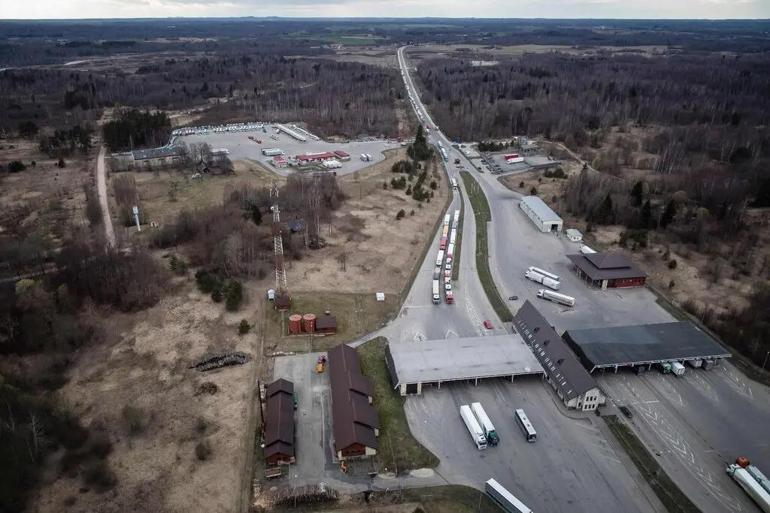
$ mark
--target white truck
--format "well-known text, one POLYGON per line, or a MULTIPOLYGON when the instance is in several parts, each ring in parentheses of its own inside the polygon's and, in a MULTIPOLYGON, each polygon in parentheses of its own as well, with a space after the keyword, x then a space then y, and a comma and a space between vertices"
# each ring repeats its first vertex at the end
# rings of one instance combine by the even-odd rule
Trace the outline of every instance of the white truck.
POLYGON ((536 273, 551 279, 558 282, 560 281, 560 277, 557 275, 537 267, 529 266, 528 271, 536 273))
POLYGON ((456 242, 457 230, 456 228, 453 228, 450 233, 450 236, 449 243, 453 244, 456 242))
POLYGON ((449 226, 451 218, 451 216, 448 212, 444 217, 443 226, 449 226))
POLYGON ((759 468, 751 464, 746 467, 747 472, 770 494, 770 480, 761 472, 759 468))
POLYGON ((455 245, 454 243, 450 242, 447 248, 447 257, 453 257, 454 253, 455 245))
POLYGON ((456 229, 458 227, 460 216, 460 210, 455 210, 454 213, 452 227, 456 229))
POLYGON ((537 297, 549 300, 550 301, 570 307, 574 307, 575 303, 575 298, 570 296, 549 290, 545 289, 539 289, 537 293, 537 297))
POLYGON ((471 403, 471 408, 484 432, 486 438, 489 445, 496 446, 499 442, 499 437, 494 426, 485 411, 482 405, 478 402, 471 403))
POLYGON ((677 376, 681 376, 684 375, 685 371, 685 366, 679 362, 671 362, 671 370, 673 374, 677 376))
POLYGON ((766 513, 770 513, 770 495, 752 476, 746 469, 736 464, 731 464, 726 469, 726 471, 760 507, 766 513))
POLYGON ((432 300, 434 304, 438 304, 442 301, 441 300, 439 293, 439 280, 437 279, 433 279, 432 282, 432 300))
POLYGON ((460 414, 472 439, 478 450, 483 450, 487 448, 487 441, 483 431, 479 425, 473 413, 468 405, 462 405, 460 408, 460 414))
POLYGON ((453 189, 458 189, 458 183, 457 179, 453 177, 452 179, 451 177, 451 185, 453 189))
POLYGON ((439 267, 441 266, 444 259, 444 250, 439 250, 436 260, 436 266, 439 267))
POLYGON ((530 270, 527 270, 524 275, 527 278, 534 282, 539 283, 551 289, 555 290, 559 290, 560 286, 560 282, 552 279, 530 270))

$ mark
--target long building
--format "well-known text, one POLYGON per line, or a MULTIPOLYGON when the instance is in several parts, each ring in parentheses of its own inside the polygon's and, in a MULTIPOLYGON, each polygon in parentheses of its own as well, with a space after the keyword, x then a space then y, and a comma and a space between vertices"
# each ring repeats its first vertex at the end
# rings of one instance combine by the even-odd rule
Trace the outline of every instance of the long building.
POLYGON ((577 275, 592 285, 604 289, 609 288, 632 287, 644 286, 647 277, 646 273, 637 267, 624 255, 617 253, 604 253, 595 252, 591 253, 566 255, 570 260, 577 275))
POLYGON ((546 380, 556 391, 558 396, 568 408, 579 409, 585 411, 595 410, 606 401, 605 396, 594 379, 583 366, 564 341, 536 308, 527 300, 514 317, 514 326, 540 362, 545 372, 546 380))
POLYGON ((527 215, 538 230, 542 232, 561 232, 563 225, 563 221, 542 199, 536 196, 527 196, 521 199, 520 206, 521 210, 527 215))
POLYGON ((616 371, 621 367, 651 366, 651 364, 678 361, 711 360, 713 361, 729 357, 730 353, 719 343, 692 323, 687 321, 614 327, 570 330, 565 333, 563 338, 574 351, 586 369, 593 372, 599 369, 612 369, 616 371))
POLYGON ((332 417, 335 454, 338 460, 374 456, 378 449, 379 422, 377 412, 373 406, 372 387, 366 377, 361 373, 359 357, 356 350, 342 343, 328 352, 328 361, 332 402, 332 417))
POLYGON ((422 393, 424 386, 434 386, 440 388, 442 384, 457 381, 473 381, 477 384, 479 380, 495 378, 512 378, 523 375, 541 375, 544 369, 518 334, 465 338, 458 338, 424 341, 417 344, 410 342, 390 342, 386 349, 386 362, 388 367, 392 385, 402 396, 422 393))
POLYGON ((294 441, 295 431, 293 401, 294 386, 292 382, 284 379, 278 379, 267 386, 266 391, 265 426, 265 444, 264 451, 266 462, 271 465, 295 463, 295 450, 294 441))

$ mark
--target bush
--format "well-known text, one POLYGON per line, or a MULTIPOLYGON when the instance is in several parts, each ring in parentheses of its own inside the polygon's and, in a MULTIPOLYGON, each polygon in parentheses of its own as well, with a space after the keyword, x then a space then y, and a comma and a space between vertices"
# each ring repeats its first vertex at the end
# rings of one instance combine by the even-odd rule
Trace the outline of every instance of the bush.
POLYGON ((207 440, 203 440, 197 444, 195 448, 195 454, 198 460, 203 461, 209 460, 212 454, 212 449, 210 444, 207 440))
POLYGON ((406 213, 404 209, 400 209, 402 210, 399 210, 396 216, 396 219, 399 220, 405 217, 406 213))
POLYGON ((25 170, 27 168, 26 167, 21 161, 15 160, 8 163, 8 171, 12 173, 20 172, 25 170))
POLYGON ((677 260, 673 259, 671 259, 668 263, 668 268, 673 270, 677 268, 677 260))
POLYGON ((146 418, 146 414, 141 408, 130 405, 125 405, 122 410, 122 417, 129 436, 136 436, 144 432, 147 426, 146 418))
POLYGON ((188 269, 187 263, 183 259, 179 258, 175 255, 172 255, 169 261, 169 269, 176 274, 181 276, 186 274, 188 269))
POLYGON ((225 302, 225 306, 228 311, 235 311, 240 307, 243 297, 243 292, 241 283, 236 280, 229 280, 226 285, 224 292, 225 302))
POLYGON ((221 281, 218 276, 208 271, 202 270, 198 270, 195 275, 197 285, 200 291, 206 294, 211 293, 215 290, 221 288, 221 281))
POLYGON ((219 288, 215 288, 211 293, 211 299, 216 303, 220 303, 223 299, 223 294, 221 289, 219 288))
POLYGON ((59 158, 58 163, 57 161, 57 165, 59 168, 63 168, 67 165, 66 164, 63 158, 59 158))
POLYGON ((251 327, 246 319, 242 319, 239 325, 238 330, 239 334, 241 335, 245 335, 246 334, 250 331, 251 327))
POLYGON ((102 460, 98 460, 90 463, 86 466, 83 477, 86 484, 93 486, 98 492, 103 492, 112 489, 117 483, 117 478, 114 472, 111 470, 106 462, 102 460))
POLYGON ((537 188, 533 186, 530 190, 530 195, 534 196, 538 194, 537 188))
POLYGON ((96 431, 91 434, 87 443, 87 451, 92 455, 99 459, 105 459, 111 452, 113 447, 108 435, 108 434, 102 431, 96 431))

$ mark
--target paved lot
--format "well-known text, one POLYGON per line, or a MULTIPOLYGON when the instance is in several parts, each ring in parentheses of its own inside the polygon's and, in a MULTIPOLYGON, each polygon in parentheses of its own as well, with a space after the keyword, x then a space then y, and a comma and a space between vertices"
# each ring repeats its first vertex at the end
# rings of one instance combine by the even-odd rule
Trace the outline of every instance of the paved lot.
POLYGON ((294 168, 277 169, 268 163, 269 158, 260 153, 262 149, 271 148, 281 148, 287 156, 294 156, 299 154, 343 150, 350 154, 351 160, 347 162, 342 162, 342 167, 335 170, 338 174, 343 175, 360 170, 384 159, 383 150, 400 147, 399 143, 381 140, 363 141, 353 141, 346 143, 334 143, 323 141, 316 141, 309 139, 304 143, 282 133, 278 134, 268 125, 266 134, 260 130, 239 132, 226 132, 202 134, 196 134, 176 137, 178 141, 185 142, 188 146, 192 144, 207 143, 213 148, 225 148, 229 150, 231 160, 238 160, 249 159, 258 161, 285 177, 292 172, 294 168), (362 153, 370 154, 373 161, 365 162, 359 158, 362 153), (260 140, 261 144, 249 139, 249 135, 260 140))
POLYGON ((406 412, 413 434, 442 460, 436 472, 449 481, 479 488, 492 476, 535 511, 554 513, 664 511, 658 500, 641 484, 639 475, 632 477, 624 455, 608 444, 603 433, 603 421, 593 415, 575 419, 564 416, 554 402, 552 392, 537 378, 517 378, 514 383, 504 380, 487 381, 477 387, 470 384, 443 385, 440 390, 427 389, 424 395, 407 398, 406 412), (482 451, 476 449, 459 415, 459 405, 481 401, 502 440, 499 445, 482 451), (524 408, 538 433, 538 442, 527 443, 513 418, 513 410, 518 407, 524 408))
POLYGON ((628 404, 634 413, 633 428, 650 448, 658 454, 662 462, 685 492, 705 513, 729 511, 734 512, 759 512, 758 508, 724 471, 727 464, 733 462, 738 455, 746 455, 762 469, 770 469, 770 389, 748 380, 729 363, 708 371, 688 368, 684 376, 663 375, 653 371, 639 377, 629 372, 609 373, 599 377, 600 384, 617 404, 628 404))

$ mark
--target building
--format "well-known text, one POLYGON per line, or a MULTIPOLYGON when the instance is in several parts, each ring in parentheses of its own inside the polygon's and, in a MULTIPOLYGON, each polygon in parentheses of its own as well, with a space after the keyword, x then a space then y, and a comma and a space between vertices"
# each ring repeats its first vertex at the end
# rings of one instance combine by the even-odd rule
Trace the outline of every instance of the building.
POLYGON ((332 415, 335 457, 340 460, 373 456, 378 450, 379 421, 377 412, 373 406, 372 389, 371 384, 361 373, 359 357, 355 349, 342 343, 328 352, 328 363, 332 402, 332 415))
POLYGON ((319 153, 314 153, 297 155, 295 158, 298 164, 303 165, 322 162, 328 160, 336 160, 337 156, 331 152, 321 152, 319 153))
POLYGON ((563 222, 561 218, 537 196, 527 196, 521 199, 520 206, 521 210, 529 217, 538 230, 542 232, 560 232, 563 226, 563 222))
POLYGON ((545 372, 546 381, 556 390, 558 396, 564 403, 566 407, 586 411, 596 410, 599 406, 605 403, 605 396, 594 379, 583 366, 564 341, 536 308, 527 300, 515 315, 513 325, 540 362, 545 372))
POLYGON ((349 160, 350 162, 351 158, 350 154, 344 151, 340 150, 336 150, 333 152, 339 160, 344 162, 349 160))
POLYGON ((294 436, 295 432, 294 415, 294 388, 293 383, 284 379, 278 379, 266 387, 266 402, 264 423, 265 427, 264 453, 267 464, 271 465, 290 464, 295 462, 295 455, 294 436))
POLYGON ((633 264, 627 257, 618 253, 594 252, 579 254, 567 255, 571 262, 576 273, 582 278, 593 286, 601 287, 603 289, 609 288, 632 287, 644 286, 647 275, 633 264))
POLYGON ((125 152, 111 154, 111 166, 114 171, 121 171, 131 169, 139 169, 137 170, 156 168, 168 167, 181 164, 185 158, 177 146, 164 146, 164 147, 136 150, 125 152))
POLYGON ((435 386, 439 389, 443 383, 458 381, 473 381, 476 385, 480 379, 507 378, 524 375, 543 375, 543 369, 537 359, 518 334, 508 335, 445 339, 419 342, 390 342, 386 349, 386 360, 393 388, 398 390, 400 395, 421 394, 425 386, 435 386))
POLYGON ((336 317, 327 312, 323 315, 318 316, 316 320, 316 333, 321 333, 327 335, 332 335, 336 333, 337 329, 337 322, 336 317))
POLYGON ((288 166, 288 161, 284 155, 277 155, 268 160, 274 167, 279 168, 284 168, 288 166))
POLYGON ((299 132, 293 129, 287 127, 284 125, 278 124, 274 126, 278 132, 282 132, 297 140, 301 142, 306 142, 307 138, 299 133, 299 132))
POLYGON ((569 240, 573 242, 578 242, 582 241, 583 237, 582 233, 579 230, 572 228, 566 230, 566 235, 569 240))
POLYGON ((718 342, 691 322, 682 321, 667 323, 572 330, 565 332, 563 338, 576 354, 586 369, 592 372, 598 369, 612 369, 616 372, 621 367, 651 366, 656 363, 679 361, 717 360, 729 357, 730 353, 718 342))

